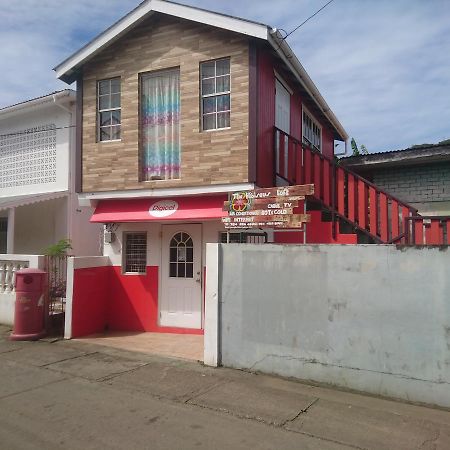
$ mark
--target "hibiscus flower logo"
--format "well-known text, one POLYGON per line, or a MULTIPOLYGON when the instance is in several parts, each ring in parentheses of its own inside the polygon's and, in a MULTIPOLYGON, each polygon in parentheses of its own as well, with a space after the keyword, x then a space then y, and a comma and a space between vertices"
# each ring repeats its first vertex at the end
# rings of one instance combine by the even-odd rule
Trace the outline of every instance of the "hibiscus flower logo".
POLYGON ((247 197, 247 192, 238 192, 233 194, 230 205, 230 210, 236 212, 240 212, 247 211, 250 209, 251 205, 251 199, 247 197))

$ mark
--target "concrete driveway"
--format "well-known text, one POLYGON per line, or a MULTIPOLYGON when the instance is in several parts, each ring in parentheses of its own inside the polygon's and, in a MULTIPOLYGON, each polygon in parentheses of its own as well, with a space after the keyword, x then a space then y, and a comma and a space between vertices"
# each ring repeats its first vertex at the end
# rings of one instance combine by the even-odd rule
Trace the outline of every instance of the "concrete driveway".
POLYGON ((82 342, 65 341, 13 342, 6 340, 7 328, 0 328, 0 448, 9 449, 165 449, 313 449, 322 450, 355 449, 393 450, 434 449, 450 449, 450 412, 303 384, 298 382, 222 368, 217 369, 207 368, 196 362, 161 357, 82 342))

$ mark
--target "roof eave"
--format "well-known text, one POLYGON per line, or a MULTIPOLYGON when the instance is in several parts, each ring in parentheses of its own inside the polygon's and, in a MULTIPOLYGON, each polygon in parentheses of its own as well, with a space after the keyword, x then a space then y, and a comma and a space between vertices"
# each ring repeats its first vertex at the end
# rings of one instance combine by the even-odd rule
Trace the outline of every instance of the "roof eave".
POLYGON ((44 96, 29 100, 7 107, 0 109, 0 117, 7 117, 18 113, 31 108, 36 108, 45 106, 49 104, 63 102, 66 98, 70 101, 76 101, 76 92, 70 89, 66 89, 61 91, 49 94, 44 96))
POLYGON ((276 29, 272 29, 268 37, 268 41, 280 57, 290 69, 321 111, 333 126, 338 135, 343 141, 347 141, 350 138, 348 134, 324 99, 315 85, 298 59, 295 55, 293 51, 276 29))

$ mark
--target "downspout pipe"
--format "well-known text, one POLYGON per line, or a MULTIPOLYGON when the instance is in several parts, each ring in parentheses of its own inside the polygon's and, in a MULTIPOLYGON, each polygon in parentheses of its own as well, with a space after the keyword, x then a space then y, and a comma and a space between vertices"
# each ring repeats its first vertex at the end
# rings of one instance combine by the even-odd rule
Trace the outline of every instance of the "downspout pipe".
POLYGON ((69 108, 59 103, 59 99, 65 97, 65 95, 61 96, 54 94, 52 96, 54 104, 65 112, 70 116, 69 124, 70 126, 69 130, 68 149, 68 190, 69 190, 67 210, 67 236, 71 241, 73 237, 73 222, 74 214, 77 204, 74 204, 74 193, 75 189, 74 182, 74 176, 73 172, 75 165, 73 147, 73 126, 77 124, 74 123, 74 113, 72 108, 69 108))

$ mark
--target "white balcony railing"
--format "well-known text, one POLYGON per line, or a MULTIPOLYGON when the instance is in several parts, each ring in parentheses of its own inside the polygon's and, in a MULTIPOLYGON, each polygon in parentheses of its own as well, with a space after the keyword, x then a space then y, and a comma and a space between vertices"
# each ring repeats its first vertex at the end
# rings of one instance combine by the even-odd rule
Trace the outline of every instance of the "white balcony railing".
POLYGON ((43 257, 38 255, 14 255, 0 254, 0 294, 9 294, 15 292, 15 282, 16 272, 22 269, 30 267, 37 268, 42 268, 43 261, 43 257))
POLYGON ((8 261, 0 260, 0 293, 11 293, 15 291, 15 281, 16 271, 29 267, 29 262, 25 261, 8 261))

